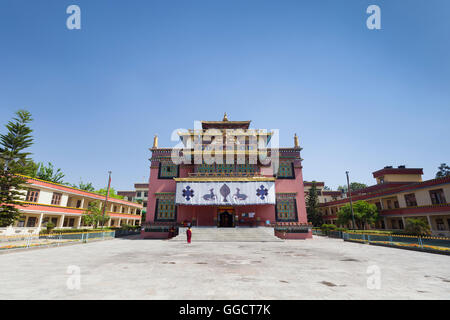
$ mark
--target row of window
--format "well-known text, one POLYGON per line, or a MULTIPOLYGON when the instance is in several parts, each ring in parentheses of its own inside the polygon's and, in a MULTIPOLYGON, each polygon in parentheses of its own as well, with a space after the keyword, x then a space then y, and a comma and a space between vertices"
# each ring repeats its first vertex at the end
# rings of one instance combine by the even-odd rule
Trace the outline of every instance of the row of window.
MULTIPOLYGON (((298 221, 298 215, 297 211, 296 200, 294 196, 283 196, 277 197, 276 204, 276 220, 284 222, 294 221, 298 221)), ((155 221, 176 221, 177 206, 175 204, 175 197, 172 195, 160 196, 156 201, 155 221)))
MULTIPOLYGON (((39 196, 40 192, 40 190, 36 189, 28 189, 26 200, 27 202, 31 202, 38 203, 39 196)), ((54 205, 61 205, 62 194, 54 192, 52 196, 51 204, 54 205)), ((76 208, 80 208, 82 204, 82 200, 78 199, 76 202, 75 206, 76 208)), ((117 212, 118 208, 117 206, 113 206, 113 212, 117 212)), ((125 213, 125 207, 121 207, 121 213, 125 213)), ((134 210, 135 209, 132 209, 132 214, 134 210)), ((138 212, 139 214, 139 209, 138 212)))
MULTIPOLYGON (((201 173, 219 173, 217 174, 245 173, 250 174, 258 172, 258 166, 251 164, 201 164, 196 167, 196 172, 201 173)), ((179 166, 174 164, 170 161, 159 162, 158 179, 171 179, 179 176, 179 166)), ((277 176, 278 178, 295 179, 295 174, 293 161, 289 160, 280 160, 277 176)), ((140 197, 140 192, 138 192, 136 197, 140 197)))
MULTIPOLYGON (((446 204, 447 202, 444 193, 443 189, 437 189, 435 190, 430 190, 429 193, 431 201, 433 205, 446 204)), ((412 194, 407 194, 404 196, 407 208, 408 207, 412 207, 417 206, 417 204, 416 197, 414 193, 410 193, 412 194)))
MULTIPOLYGON (((26 201, 31 202, 37 203, 39 198, 40 191, 36 189, 29 189, 27 193, 26 200, 26 201)), ((51 203, 53 205, 60 205, 61 203, 62 194, 60 193, 55 193, 57 192, 53 193, 51 203)))
POLYGON ((139 198, 143 197, 142 196, 142 194, 144 198, 147 197, 148 197, 148 193, 147 191, 143 192, 141 191, 137 191, 136 193, 136 197, 139 198))
MULTIPOLYGON (((443 189, 437 189, 435 190, 430 190, 429 193, 431 201, 433 205, 446 204, 447 202, 444 193, 443 189)), ((407 207, 414 207, 418 206, 415 194, 413 193, 404 195, 405 202, 407 207)), ((391 209, 400 208, 398 200, 390 199, 386 200, 387 208, 383 209, 391 209)), ((330 214, 333 215, 337 214, 339 208, 330 207, 330 214)), ((380 212, 383 208, 380 202, 376 202, 375 204, 380 212)), ((328 210, 326 209, 324 214, 328 215, 328 210)))

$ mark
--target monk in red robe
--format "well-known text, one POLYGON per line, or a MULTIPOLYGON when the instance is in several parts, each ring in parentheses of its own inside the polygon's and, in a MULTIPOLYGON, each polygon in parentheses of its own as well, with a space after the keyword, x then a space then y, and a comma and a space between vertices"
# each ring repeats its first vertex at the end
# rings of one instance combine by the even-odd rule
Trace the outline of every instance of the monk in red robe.
POLYGON ((187 238, 187 243, 191 243, 192 232, 190 227, 189 226, 186 232, 187 238))

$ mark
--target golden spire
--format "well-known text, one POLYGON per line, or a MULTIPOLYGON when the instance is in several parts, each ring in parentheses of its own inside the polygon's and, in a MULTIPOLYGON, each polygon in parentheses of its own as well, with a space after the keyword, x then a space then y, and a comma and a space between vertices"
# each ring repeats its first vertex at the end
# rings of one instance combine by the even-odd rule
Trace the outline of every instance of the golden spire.
POLYGON ((158 137, 155 133, 153 144, 153 148, 156 148, 154 149, 158 148, 158 137))
POLYGON ((225 111, 224 116, 222 121, 228 121, 227 114, 225 111))
POLYGON ((298 137, 295 132, 294 139, 294 146, 295 148, 299 148, 299 142, 298 137))

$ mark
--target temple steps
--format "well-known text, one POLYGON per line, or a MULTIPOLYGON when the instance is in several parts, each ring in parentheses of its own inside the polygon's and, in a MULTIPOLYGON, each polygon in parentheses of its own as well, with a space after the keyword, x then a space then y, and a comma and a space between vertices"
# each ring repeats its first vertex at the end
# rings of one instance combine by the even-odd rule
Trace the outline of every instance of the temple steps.
MULTIPOLYGON (((244 227, 228 228, 206 227, 192 227, 192 242, 283 242, 283 240, 275 236, 273 228, 267 227, 244 227)), ((187 228, 179 228, 179 235, 169 240, 170 241, 182 241, 186 242, 186 232, 187 228)))

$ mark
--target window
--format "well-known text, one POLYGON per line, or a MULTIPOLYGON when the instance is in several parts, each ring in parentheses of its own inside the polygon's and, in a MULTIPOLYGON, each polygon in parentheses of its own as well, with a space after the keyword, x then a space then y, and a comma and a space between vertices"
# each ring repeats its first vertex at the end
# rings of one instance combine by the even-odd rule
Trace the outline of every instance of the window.
POLYGON ((144 192, 144 197, 148 197, 148 192, 144 192))
POLYGON ((140 192, 142 191, 138 191, 136 195, 136 197, 140 198, 142 193, 140 192))
POLYGON ((113 212, 117 212, 117 206, 114 206, 113 208, 113 212))
POLYGON ((277 177, 278 178, 291 179, 295 179, 295 175, 293 162, 291 161, 280 160, 277 177))
POLYGON ((147 203, 145 200, 143 203, 143 207, 146 208, 147 207, 147 203))
POLYGON ((397 229, 397 225, 396 220, 393 220, 391 221, 392 229, 397 229))
POLYGON ((436 219, 436 225, 438 230, 445 230, 445 225, 443 219, 436 219))
POLYGON ((380 202, 376 202, 375 204, 378 210, 378 211, 382 210, 381 203, 380 202))
POLYGON ((62 194, 60 193, 53 193, 53 194, 51 202, 52 205, 60 205, 61 201, 62 194))
POLYGON ((410 194, 407 194, 404 196, 407 208, 408 207, 418 206, 417 205, 416 198, 414 193, 410 194))
POLYGON ((66 227, 74 227, 75 222, 75 218, 65 218, 64 223, 63 221, 63 226, 66 227))
POLYGON ((279 194, 276 200, 276 220, 282 222, 297 221, 298 219, 296 202, 295 195, 285 194, 287 195, 279 194))
POLYGON ((387 200, 387 205, 388 209, 392 209, 392 201, 391 200, 387 200))
POLYGON ((39 190, 33 189, 29 189, 27 194, 26 201, 31 202, 37 202, 38 200, 39 194, 39 190))
POLYGON ((27 221, 27 222, 26 226, 29 227, 35 227, 37 219, 36 217, 29 217, 27 221))
POLYGON ((156 204, 155 221, 176 221, 177 207, 176 209, 175 200, 175 195, 170 194, 168 195, 158 195, 156 200, 156 204))
POLYGON ((439 189, 435 190, 431 190, 429 191, 432 203, 433 204, 445 204, 446 202, 445 195, 444 197, 443 189, 439 189))
POLYGON ((25 225, 25 218, 21 217, 17 224, 17 227, 24 227, 25 225))
POLYGON ((175 177, 178 177, 178 166, 174 164, 170 161, 165 161, 167 162, 160 162, 159 167, 158 178, 161 179, 171 179, 175 177))
POLYGON ((77 200, 76 207, 76 208, 80 208, 81 206, 82 200, 77 200))

